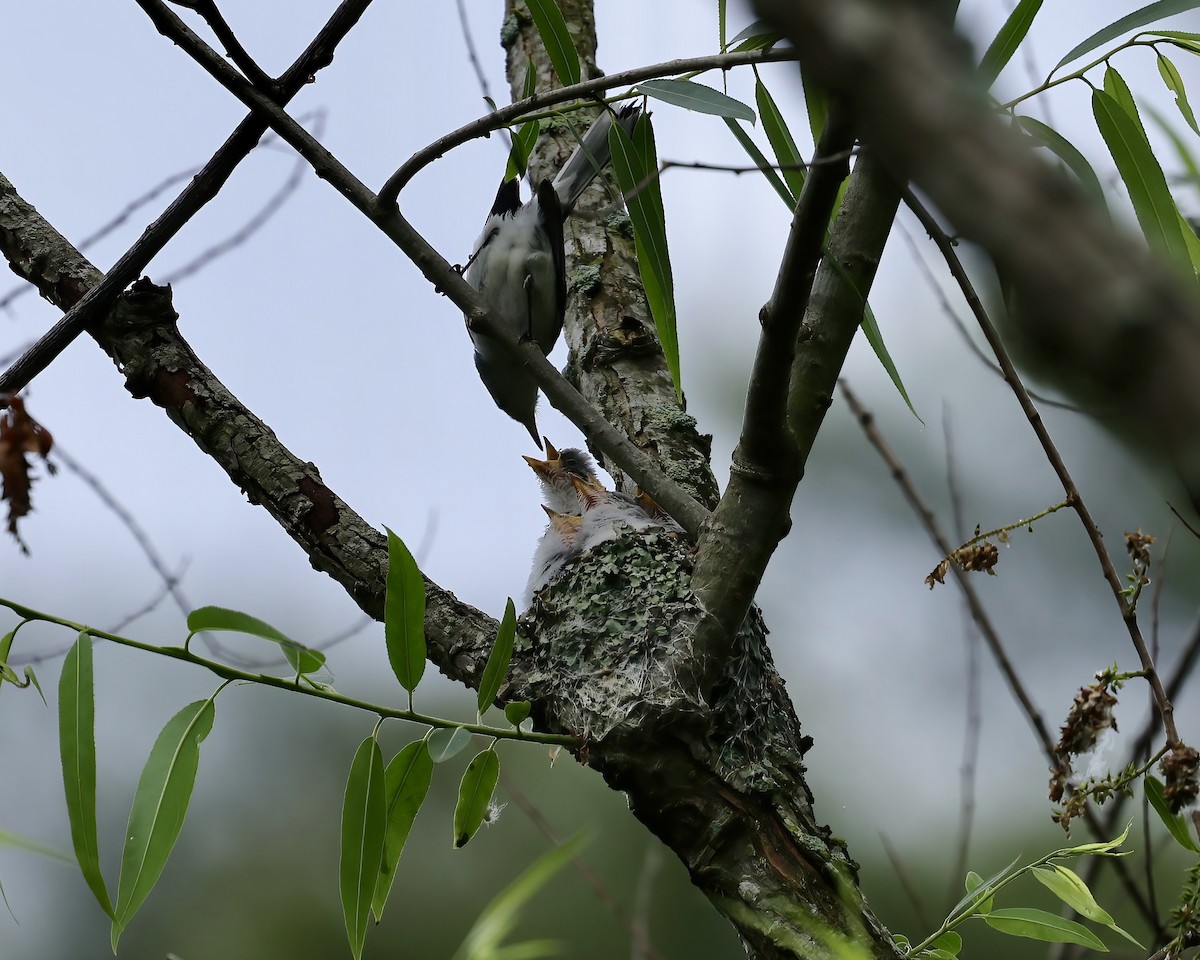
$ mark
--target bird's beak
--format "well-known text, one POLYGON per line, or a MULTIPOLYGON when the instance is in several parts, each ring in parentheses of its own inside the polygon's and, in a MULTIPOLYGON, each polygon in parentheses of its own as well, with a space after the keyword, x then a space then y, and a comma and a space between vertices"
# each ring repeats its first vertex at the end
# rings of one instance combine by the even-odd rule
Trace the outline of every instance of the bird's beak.
POLYGON ((546 477, 552 468, 552 463, 546 459, 546 461, 523 455, 521 456, 534 472, 540 477, 546 477))
POLYGON ((544 447, 546 455, 548 461, 555 461, 560 459, 560 455, 547 438, 543 436, 544 447))
POLYGON ((594 506, 600 499, 601 495, 605 492, 603 487, 597 484, 590 483, 572 474, 570 478, 572 484, 577 493, 584 499, 588 507, 594 506))

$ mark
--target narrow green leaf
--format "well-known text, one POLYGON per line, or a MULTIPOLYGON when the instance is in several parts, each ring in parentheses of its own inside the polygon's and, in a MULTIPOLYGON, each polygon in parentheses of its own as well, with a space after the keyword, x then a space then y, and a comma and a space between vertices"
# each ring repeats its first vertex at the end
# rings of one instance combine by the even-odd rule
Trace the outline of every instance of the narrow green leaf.
POLYGON ((477 957, 499 957, 504 940, 514 928, 522 910, 539 890, 545 886, 563 867, 579 856, 590 837, 584 834, 578 834, 563 844, 544 853, 495 896, 479 915, 454 956, 453 960, 466 960, 477 957))
POLYGON ((430 735, 428 741, 428 749, 434 763, 443 763, 455 756, 460 752, 470 743, 472 738, 470 733, 461 727, 456 727, 452 729, 439 728, 430 735))
MULTIPOLYGON (((1151 106, 1147 106, 1147 110, 1158 125, 1172 142, 1175 149, 1180 163, 1185 169, 1193 187, 1200 187, 1200 166, 1187 145, 1164 116, 1151 106)), ((1194 235, 1194 231, 1189 229, 1188 233, 1194 235)))
POLYGON ((1166 39, 1173 45, 1194 55, 1200 55, 1200 33, 1177 31, 1155 31, 1149 35, 1166 39))
POLYGON ((527 0, 527 4, 540 34, 554 70, 561 84, 565 86, 580 82, 581 74, 579 57, 562 13, 554 0, 527 0))
POLYGON ((114 910, 100 869, 96 817, 96 759, 94 729, 94 690, 92 637, 83 631, 65 659, 59 681, 59 724, 60 748, 67 809, 74 851, 86 883, 107 915, 113 919, 114 910))
POLYGON ((411 828, 428 792, 432 778, 433 764, 426 740, 418 740, 409 744, 396 755, 386 768, 384 780, 386 807, 386 829, 382 861, 372 903, 372 914, 379 923, 395 877, 397 866, 411 828))
POLYGON ((361 956, 384 852, 386 821, 385 770, 378 744, 372 735, 359 744, 353 759, 345 790, 341 824, 341 851, 339 871, 339 886, 342 906, 350 947, 355 960, 361 956))
POLYGON ((767 158, 737 121, 726 118, 725 123, 748 155, 787 206, 790 211, 795 209, 796 199, 767 158))
POLYGON ((1164 794, 1164 786, 1157 778, 1148 775, 1144 779, 1144 790, 1146 798, 1172 837, 1185 849, 1195 853, 1200 853, 1200 847, 1192 837, 1188 823, 1182 815, 1170 812, 1164 794))
POLYGON ((1028 33, 1034 19, 1042 6, 1042 0, 1020 0, 1007 19, 983 56, 979 69, 980 77, 985 87, 990 87, 1003 69, 1011 59, 1028 33))
POLYGON ((1138 221, 1151 247, 1193 276, 1190 256, 1180 226, 1179 215, 1162 171, 1139 124, 1107 92, 1094 90, 1092 100, 1095 119, 1129 193, 1138 221))
POLYGON ((1100 952, 1109 952, 1104 943, 1081 924, 1035 908, 1006 908, 993 911, 983 918, 989 926, 1005 934, 1048 942, 1079 944, 1100 952))
POLYGON ((1119 72, 1109 64, 1106 68, 1103 78, 1103 86, 1104 92, 1114 99, 1123 111, 1135 121, 1144 134, 1144 129, 1136 102, 1128 85, 1119 72))
POLYGON ((184 706, 164 727, 152 748, 137 784, 127 827, 111 940, 114 953, 121 934, 157 882, 181 830, 194 785, 199 759, 199 746, 211 730, 215 716, 214 700, 210 698, 184 706))
POLYGON ((51 846, 0 828, 0 846, 22 850, 66 863, 71 864, 75 862, 75 858, 63 851, 51 846))
POLYGON ((505 177, 505 181, 522 178, 527 168, 529 156, 540 132, 540 121, 535 119, 522 124, 513 135, 505 177))
POLYGON ((1036 866, 1033 871, 1034 877, 1066 904, 1086 918, 1105 925, 1110 925, 1114 922, 1112 916, 1099 906, 1083 879, 1070 869, 1059 864, 1036 866))
POLYGON ((289 664, 298 674, 313 673, 325 664, 326 659, 324 654, 293 640, 268 623, 246 613, 216 606, 206 606, 192 611, 187 618, 188 629, 192 634, 207 631, 225 631, 242 633, 270 641, 278 645, 289 664))
POLYGON ((1200 0, 1157 0, 1121 18, 1090 36, 1067 53, 1055 66, 1055 71, 1070 62, 1088 53, 1111 40, 1140 27, 1176 14, 1200 7, 1200 0))
MULTIPOLYGON (((958 914, 961 909, 969 905, 978 912, 988 912, 981 907, 980 897, 990 900, 986 895, 995 890, 996 886, 1014 874, 1019 861, 1017 857, 1005 868, 986 880, 981 879, 979 874, 971 870, 966 877, 966 884, 967 894, 950 910, 950 917, 958 914)), ((991 909, 989 902, 986 909, 991 909)))
MULTIPOLYGON (((913 415, 923 424, 924 422, 915 409, 904 386, 897 369, 886 347, 870 304, 864 301, 863 305, 864 309, 861 324, 864 335, 897 390, 913 415)), ((831 258, 840 275, 846 280, 848 275, 840 264, 831 258)))
POLYGON ((803 158, 776 103, 761 79, 756 79, 755 91, 757 104, 763 127, 780 167, 780 171, 794 197, 799 197, 805 178, 805 169, 801 166, 803 158))
POLYGON ((478 711, 481 715, 493 703, 502 684, 507 675, 516 635, 516 616, 514 604, 509 597, 495 641, 482 675, 477 698, 478 711))
POLYGON ((742 52, 770 47, 783 39, 783 34, 776 30, 765 21, 759 20, 744 29, 728 42, 728 48, 730 52, 742 52))
POLYGON ((1055 851, 1053 857, 1088 855, 1113 856, 1126 856, 1131 851, 1119 851, 1115 848, 1120 847, 1127 839, 1132 826, 1132 820, 1130 820, 1122 834, 1110 841, 1104 841, 1090 842, 1055 851))
POLYGON ((460 849, 475 835, 485 819, 499 775, 499 759, 495 751, 489 748, 480 753, 470 761, 460 782, 458 798, 453 818, 453 846, 460 849))
POLYGON ((1057 156, 1075 176, 1086 191, 1103 211, 1107 212, 1107 206, 1102 185, 1093 168, 1084 155, 1065 138, 1052 128, 1038 120, 1027 116, 1017 116, 1017 120, 1021 127, 1057 156))
POLYGON ((718 0, 718 32, 719 50, 724 53, 727 48, 727 0, 718 0))
POLYGON ((705 85, 689 80, 658 79, 641 82, 634 88, 636 92, 691 111, 734 119, 744 120, 751 123, 755 122, 755 111, 746 104, 705 85))
MULTIPOLYGON (((5 634, 0 640, 0 672, 7 673, 11 673, 11 669, 7 667, 7 662, 18 627, 5 634)), ((4 680, 0 679, 0 687, 4 680)))
POLYGON ((389 561, 387 577, 385 605, 385 641, 391 666, 402 687, 411 693, 419 683, 425 667, 427 652, 424 628, 426 593, 424 581, 415 561, 402 540, 386 527, 389 561))
POLYGON ((506 704, 504 708, 505 717, 514 727, 518 727, 530 716, 531 708, 531 703, 528 701, 514 701, 506 704))
POLYGON ((1169 90, 1175 95, 1175 103, 1184 119, 1193 130, 1200 136, 1200 129, 1197 125, 1197 121, 1189 102, 1183 80, 1174 64, 1165 55, 1158 53, 1158 66, 1160 74, 1169 90))
POLYGON ((633 230, 640 274, 665 360, 674 382, 677 399, 682 402, 681 375, 672 272, 669 256, 660 183, 657 177, 658 162, 649 115, 643 111, 630 137, 619 124, 613 123, 610 133, 613 169, 625 199, 633 230))
POLYGON ((802 63, 800 70, 813 144, 817 144, 824 129, 829 109, 829 100, 827 91, 812 74, 811 67, 802 63))
POLYGON ((26 665, 24 669, 24 676, 26 681, 26 685, 32 684, 37 691, 42 700, 44 705, 48 706, 45 695, 33 669, 32 665, 26 665))

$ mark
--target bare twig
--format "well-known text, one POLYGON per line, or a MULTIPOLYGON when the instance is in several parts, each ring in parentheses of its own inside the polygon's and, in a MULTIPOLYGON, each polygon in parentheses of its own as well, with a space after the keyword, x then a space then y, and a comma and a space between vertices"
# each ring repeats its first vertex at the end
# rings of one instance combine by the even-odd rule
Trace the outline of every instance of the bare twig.
POLYGON ((936 928, 936 923, 928 916, 924 903, 917 886, 886 834, 879 832, 878 836, 890 864, 902 889, 912 905, 914 914, 921 929, 930 930, 936 928))
POLYGON ((277 97, 279 93, 277 82, 264 72, 244 48, 218 9, 214 0, 169 0, 176 5, 194 10, 206 21, 232 61, 251 83, 273 97, 277 97))

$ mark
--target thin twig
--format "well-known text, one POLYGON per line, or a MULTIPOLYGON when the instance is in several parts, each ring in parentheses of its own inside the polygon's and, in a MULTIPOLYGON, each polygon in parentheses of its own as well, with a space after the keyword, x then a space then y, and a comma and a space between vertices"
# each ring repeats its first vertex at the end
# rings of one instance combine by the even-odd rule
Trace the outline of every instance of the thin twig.
POLYGON ((1162 716, 1169 743, 1175 747, 1180 741, 1173 714, 1173 706, 1163 687, 1152 658, 1141 634, 1135 612, 1128 603, 1123 585, 1104 545, 1102 535, 1084 502, 1032 399, 1023 384, 1006 350, 949 238, 926 207, 906 186, 902 191, 902 197, 939 249, 976 319, 1004 374, 1005 380, 1013 391, 1067 497, 1078 516, 1097 557, 1103 574, 1111 589, 1154 696, 1157 708, 1162 716))
POLYGON ((208 23, 218 41, 222 44, 228 56, 249 81, 273 97, 278 96, 279 90, 276 81, 263 71, 245 49, 221 14, 213 0, 170 0, 173 4, 194 10, 208 23))
POLYGON ((932 930, 936 925, 927 914, 925 906, 917 886, 885 833, 879 831, 878 835, 882 846, 902 889, 912 905, 917 922, 922 930, 932 930))

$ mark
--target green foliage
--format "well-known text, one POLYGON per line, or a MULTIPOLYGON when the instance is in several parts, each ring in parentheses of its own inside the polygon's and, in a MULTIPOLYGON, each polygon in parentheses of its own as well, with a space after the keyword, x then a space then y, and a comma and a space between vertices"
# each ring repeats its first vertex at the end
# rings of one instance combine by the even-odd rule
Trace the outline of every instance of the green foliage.
POLYGON ((477 700, 478 713, 481 715, 494 701, 507 674, 516 636, 516 615, 513 600, 509 598, 498 630, 497 637, 481 677, 477 700))
POLYGON ((386 829, 383 857, 371 909, 378 923, 381 917, 394 880, 398 863, 412 826, 428 792, 431 783, 434 763, 429 753, 427 740, 423 739, 409 744, 389 763, 385 771, 386 829))
POLYGON ((387 528, 388 556, 385 607, 385 642, 391 667, 402 687, 411 695, 423 675, 427 654, 424 626, 426 596, 424 581, 415 561, 402 540, 387 528))
POLYGON ((111 940, 114 953, 121 934, 156 883, 181 830, 194 785, 199 761, 199 745, 211 730, 215 716, 214 696, 187 705, 166 724, 152 748, 137 785, 126 830, 117 899, 112 923, 111 940))
POLYGON ((1023 876, 1031 875, 1068 906, 1087 919, 1111 930, 1140 947, 1136 940, 1118 926, 1110 915, 1099 905, 1083 880, 1060 862, 1084 856, 1124 856, 1128 852, 1119 850, 1129 833, 1128 827, 1119 837, 1111 841, 1089 843, 1058 849, 1024 866, 1016 860, 987 880, 973 871, 966 873, 965 895, 952 909, 938 930, 915 946, 905 938, 905 957, 943 960, 958 955, 963 943, 956 929, 969 920, 982 920, 993 929, 1009 935, 1050 942, 1078 944, 1099 951, 1108 951, 1103 941, 1082 924, 1039 909, 1027 907, 995 908, 995 899, 998 893, 1023 876))
POLYGON ((688 80, 660 79, 644 81, 635 87, 635 92, 691 111, 755 123, 755 111, 748 105, 710 87, 688 80))
POLYGON ((475 756, 468 765, 460 783, 458 797, 453 819, 453 845, 457 848, 464 846, 475 834, 488 816, 492 797, 499 775, 499 759, 492 746, 475 756))
POLYGON ((361 956, 384 855, 386 816, 385 772, 381 752, 373 735, 363 741, 355 753, 346 785, 341 822, 341 852, 339 872, 339 888, 345 923, 352 954, 356 960, 361 956))
POLYGON ((983 56, 979 69, 980 78, 984 85, 990 87, 1004 67, 1010 60, 1028 33, 1034 19, 1041 8, 1043 0, 1021 0, 1016 5, 983 56))
POLYGON ((578 54, 563 15, 554 0, 527 0, 527 5, 538 29, 552 66, 560 82, 564 85, 579 83, 581 76, 581 68, 578 54))
POLYGON ((188 616, 187 622, 190 633, 185 646, 194 634, 206 631, 229 631, 242 633, 268 640, 278 645, 288 662, 298 675, 311 674, 325 665, 326 658, 324 653, 312 649, 291 639, 274 627, 255 617, 241 612, 215 606, 206 606, 192 611, 188 616))

